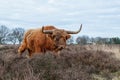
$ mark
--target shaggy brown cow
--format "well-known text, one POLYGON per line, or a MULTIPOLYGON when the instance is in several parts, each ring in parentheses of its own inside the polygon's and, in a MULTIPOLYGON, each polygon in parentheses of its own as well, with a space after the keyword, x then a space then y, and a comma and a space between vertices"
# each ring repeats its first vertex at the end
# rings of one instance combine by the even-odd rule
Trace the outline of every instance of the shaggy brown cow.
POLYGON ((77 31, 67 31, 62 29, 58 29, 53 26, 44 26, 41 28, 37 29, 33 29, 29 30, 24 34, 24 38, 21 45, 20 46, 18 50, 18 52, 20 55, 26 50, 28 50, 29 54, 28 57, 30 57, 34 54, 32 53, 45 53, 47 50, 52 51, 56 54, 54 55, 58 55, 58 51, 59 51, 65 48, 66 44, 66 40, 70 38, 70 34, 76 34, 80 32, 82 27, 82 23, 81 26, 79 30, 77 31))

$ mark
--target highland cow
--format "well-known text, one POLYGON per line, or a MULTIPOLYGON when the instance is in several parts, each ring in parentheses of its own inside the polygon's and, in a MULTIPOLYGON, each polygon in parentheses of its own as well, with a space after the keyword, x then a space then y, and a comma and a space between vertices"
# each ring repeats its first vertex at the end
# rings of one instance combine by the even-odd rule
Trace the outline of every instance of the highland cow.
POLYGON ((66 46, 66 40, 67 40, 72 36, 69 34, 76 34, 80 32, 82 27, 82 25, 81 23, 80 29, 77 31, 69 31, 62 29, 55 28, 54 26, 44 26, 41 28, 37 29, 33 29, 29 30, 24 34, 24 38, 21 45, 20 46, 18 50, 18 52, 21 56, 22 54, 25 50, 28 50, 29 54, 28 57, 33 57, 31 56, 35 53, 45 53, 47 51, 53 51, 55 55, 60 55, 58 54, 60 50, 64 49, 66 46))

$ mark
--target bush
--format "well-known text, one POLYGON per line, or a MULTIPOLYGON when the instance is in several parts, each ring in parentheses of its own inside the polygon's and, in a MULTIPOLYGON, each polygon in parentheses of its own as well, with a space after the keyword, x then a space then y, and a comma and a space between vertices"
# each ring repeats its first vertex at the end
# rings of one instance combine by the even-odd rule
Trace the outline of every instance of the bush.
MULTIPOLYGON (((111 77, 110 73, 116 72, 120 70, 120 60, 117 60, 114 56, 113 58, 114 53, 107 52, 101 51, 95 50, 97 51, 91 50, 87 50, 86 46, 72 45, 66 49, 61 51, 60 57, 54 57, 52 54, 52 52, 47 52, 46 54, 36 55, 38 56, 33 56, 33 58, 29 59, 25 58, 24 55, 22 57, 18 57, 17 54, 17 47, 7 47, 7 49, 0 51, 0 56, 1 54, 0 61, 0 79, 3 80, 94 80, 93 74, 101 74, 101 71, 104 75, 105 74, 109 73, 109 74, 104 77, 110 77, 108 80, 111 78, 110 75, 111 77), (13 56, 10 56, 11 55, 13 56)), ((26 54, 27 54, 27 52, 23 53, 26 54)))

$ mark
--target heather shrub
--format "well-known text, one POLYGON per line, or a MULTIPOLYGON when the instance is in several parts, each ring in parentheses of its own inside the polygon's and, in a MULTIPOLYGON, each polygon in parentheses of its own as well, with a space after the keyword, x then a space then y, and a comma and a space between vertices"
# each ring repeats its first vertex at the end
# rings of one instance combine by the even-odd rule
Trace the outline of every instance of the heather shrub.
POLYGON ((8 46, 7 49, 2 49, 2 51, 0 51, 0 73, 0 80, 96 80, 93 76, 93 74, 105 76, 104 77, 108 80, 112 79, 111 74, 120 71, 120 60, 114 57, 114 53, 110 52, 106 52, 101 50, 96 50, 90 49, 88 51, 87 47, 83 46, 75 45, 71 45, 66 49, 62 50, 60 55, 59 57, 55 57, 52 52, 48 52, 44 54, 34 55, 31 59, 27 59, 25 56, 26 53, 27 55, 27 50, 20 58, 17 54, 17 48, 19 47, 12 46, 8 46))

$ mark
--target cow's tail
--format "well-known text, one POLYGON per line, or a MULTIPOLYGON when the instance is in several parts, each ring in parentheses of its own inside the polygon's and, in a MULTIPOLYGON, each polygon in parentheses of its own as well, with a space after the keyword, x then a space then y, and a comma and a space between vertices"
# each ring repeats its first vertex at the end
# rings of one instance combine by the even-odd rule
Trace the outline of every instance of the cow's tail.
POLYGON ((22 42, 18 50, 18 53, 21 54, 27 49, 27 38, 31 35, 33 30, 31 29, 32 30, 28 30, 24 35, 23 41, 22 42))

